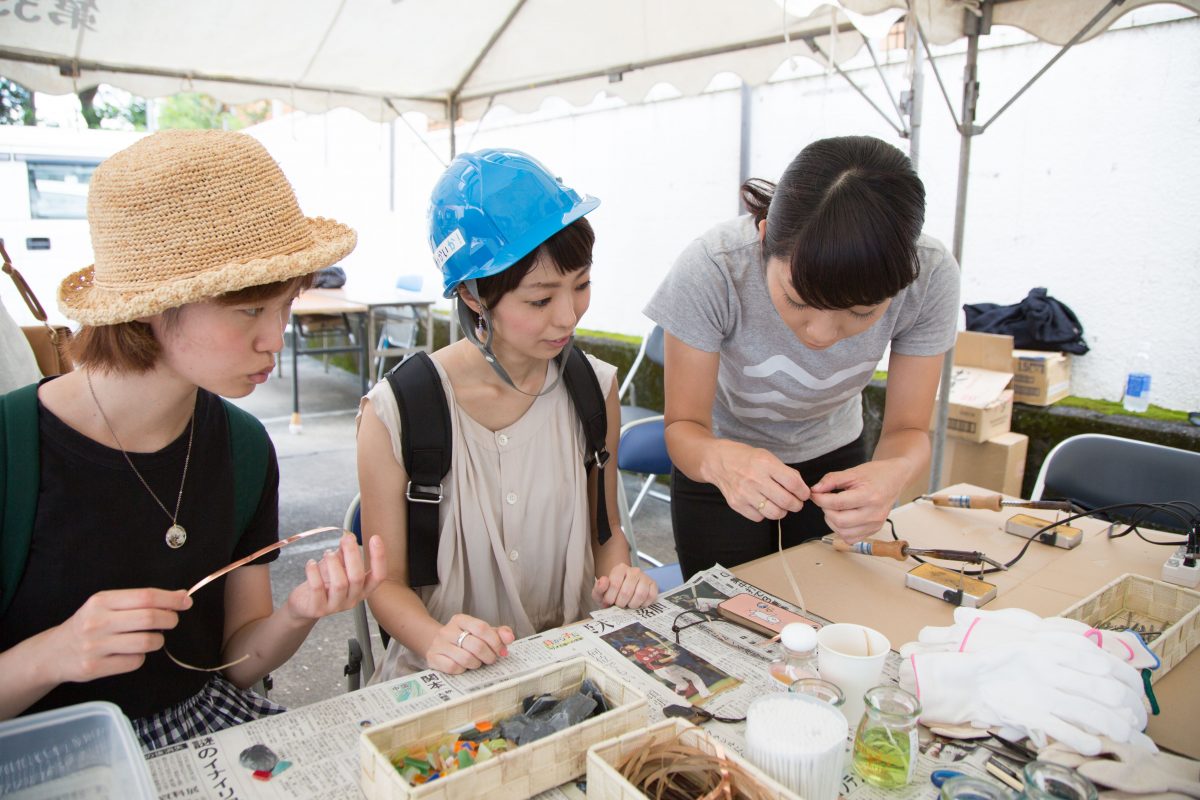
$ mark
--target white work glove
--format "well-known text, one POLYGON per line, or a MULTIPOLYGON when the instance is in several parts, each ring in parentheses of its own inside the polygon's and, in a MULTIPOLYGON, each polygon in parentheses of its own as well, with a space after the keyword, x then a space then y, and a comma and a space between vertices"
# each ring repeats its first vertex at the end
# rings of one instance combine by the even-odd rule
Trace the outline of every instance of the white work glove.
POLYGON ((1029 737, 1037 748, 1046 747, 1049 737, 1086 756, 1100 753, 1100 735, 1153 752, 1157 749, 1141 731, 1148 720, 1142 698, 1142 683, 1136 671, 1078 637, 996 645, 980 652, 921 652, 919 644, 903 646, 899 685, 918 696, 922 705, 921 721, 930 726, 938 723, 967 724, 981 728, 996 727, 1011 738, 1029 737))
POLYGON ((1007 644, 1038 639, 1052 639, 1064 635, 1081 637, 1135 669, 1157 669, 1161 662, 1136 632, 1129 630, 1119 632, 1095 629, 1080 621, 1061 617, 1042 618, 1024 609, 1014 608, 991 611, 964 607, 959 607, 954 612, 955 624, 947 627, 926 627, 918 634, 918 641, 925 645, 928 651, 953 650, 972 652, 984 650, 999 644, 1007 644))

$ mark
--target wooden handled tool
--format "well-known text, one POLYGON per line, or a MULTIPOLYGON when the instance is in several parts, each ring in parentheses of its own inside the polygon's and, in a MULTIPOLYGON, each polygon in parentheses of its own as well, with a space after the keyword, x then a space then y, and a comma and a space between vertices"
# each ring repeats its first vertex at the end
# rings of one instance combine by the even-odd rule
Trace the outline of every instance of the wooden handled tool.
POLYGON ((1005 571, 1007 566, 988 557, 980 552, 939 548, 912 548, 906 540, 865 540, 852 544, 846 542, 836 535, 830 534, 821 540, 830 544, 838 551, 893 558, 902 562, 912 556, 990 565, 1005 571))
POLYGON ((852 552, 861 554, 888 557, 901 561, 907 560, 908 542, 904 540, 889 541, 883 540, 866 540, 851 544, 836 536, 828 537, 828 542, 833 545, 834 549, 840 552, 852 552))
POLYGON ((916 499, 921 500, 927 500, 936 506, 999 511, 1004 507, 1016 507, 1070 511, 1072 507, 1069 501, 1017 500, 1004 499, 1001 494, 993 494, 975 495, 925 495, 916 499))

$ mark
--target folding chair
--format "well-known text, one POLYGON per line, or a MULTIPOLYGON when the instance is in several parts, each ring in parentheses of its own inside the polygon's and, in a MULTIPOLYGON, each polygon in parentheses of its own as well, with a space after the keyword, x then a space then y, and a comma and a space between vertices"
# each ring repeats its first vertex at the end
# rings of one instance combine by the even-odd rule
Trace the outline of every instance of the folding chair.
POLYGON ((636 405, 636 391, 634 381, 640 367, 647 359, 661 367, 664 362, 664 340, 663 329, 655 324, 643 338, 637 354, 618 390, 618 396, 622 403, 629 394, 630 404, 621 406, 621 420, 622 426, 639 419, 660 415, 660 411, 636 405))
MULTIPOLYGON (((362 683, 368 682, 375 673, 375 662, 373 655, 366 600, 359 602, 353 610, 355 630, 355 638, 348 640, 349 658, 344 670, 348 683, 348 690, 352 691, 360 687, 362 683)), ((361 517, 361 494, 356 494, 347 509, 344 517, 343 528, 353 533, 361 546, 362 542, 361 517)), ((385 650, 390 638, 380 627, 380 634, 385 650)))
MULTIPOLYGON (((1043 462, 1034 486, 1031 499, 1067 499, 1088 510, 1119 503, 1145 503, 1183 501, 1200 506, 1200 453, 1103 434, 1082 434, 1065 439, 1054 447, 1043 462)), ((1148 527, 1179 531, 1183 526, 1180 519, 1171 514, 1159 511, 1146 515, 1135 509, 1117 511, 1109 516, 1121 519, 1136 517, 1148 527)))
POLYGON ((635 420, 622 426, 618 448, 617 465, 621 472, 635 472, 646 476, 632 507, 628 502, 623 477, 618 474, 619 482, 618 502, 622 526, 630 545, 631 555, 635 562, 638 557, 656 567, 663 566, 662 562, 638 551, 632 517, 645 497, 651 495, 669 501, 669 495, 650 490, 658 476, 670 473, 671 465, 665 442, 664 419, 662 414, 635 420))

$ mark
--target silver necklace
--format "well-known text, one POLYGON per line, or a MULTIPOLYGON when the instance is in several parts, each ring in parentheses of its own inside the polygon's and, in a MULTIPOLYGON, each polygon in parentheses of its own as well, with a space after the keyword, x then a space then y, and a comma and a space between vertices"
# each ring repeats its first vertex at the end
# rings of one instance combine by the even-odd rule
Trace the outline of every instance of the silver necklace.
POLYGON ((94 402, 113 439, 133 472, 158 505, 171 520, 171 526, 166 530, 165 541, 171 549, 178 549, 187 542, 187 531, 177 522, 192 449, 194 429, 194 410, 189 422, 189 436, 184 467, 174 513, 172 514, 151 488, 148 483, 136 468, 120 441, 112 425, 99 402, 93 386, 90 371, 85 371, 86 381, 94 402))

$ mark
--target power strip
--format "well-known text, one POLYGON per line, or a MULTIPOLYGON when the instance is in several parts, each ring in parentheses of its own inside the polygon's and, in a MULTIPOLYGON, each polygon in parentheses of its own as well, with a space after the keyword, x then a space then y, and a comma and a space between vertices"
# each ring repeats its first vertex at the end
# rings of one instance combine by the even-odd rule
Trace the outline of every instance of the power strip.
POLYGON ((1197 588, 1200 584, 1200 560, 1194 560, 1193 566, 1187 566, 1184 562, 1187 549, 1185 545, 1180 545, 1178 549, 1164 564, 1162 570, 1162 579, 1166 582, 1190 588, 1197 588))

